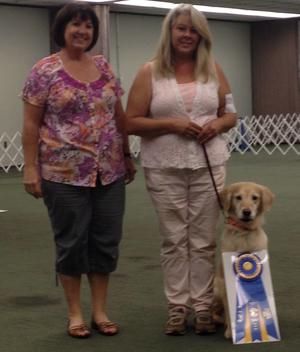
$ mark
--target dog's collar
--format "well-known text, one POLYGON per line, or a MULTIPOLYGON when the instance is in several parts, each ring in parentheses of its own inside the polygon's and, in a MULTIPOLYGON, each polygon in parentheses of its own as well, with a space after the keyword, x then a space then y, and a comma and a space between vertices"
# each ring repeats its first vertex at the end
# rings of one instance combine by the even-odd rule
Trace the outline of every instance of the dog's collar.
POLYGON ((227 217, 225 220, 225 223, 232 226, 237 228, 241 230, 246 230, 248 231, 252 229, 246 224, 245 224, 240 221, 237 220, 231 217, 227 217))

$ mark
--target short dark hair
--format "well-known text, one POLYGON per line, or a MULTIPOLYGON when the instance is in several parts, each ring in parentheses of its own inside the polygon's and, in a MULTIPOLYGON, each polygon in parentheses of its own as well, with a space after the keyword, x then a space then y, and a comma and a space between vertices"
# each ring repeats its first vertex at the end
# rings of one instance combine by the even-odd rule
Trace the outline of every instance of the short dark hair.
POLYGON ((78 18, 83 21, 89 20, 92 22, 93 30, 93 38, 91 43, 86 50, 87 51, 93 48, 97 41, 99 33, 99 21, 97 16, 92 6, 86 3, 69 3, 60 9, 57 14, 54 20, 52 31, 53 39, 57 45, 61 48, 65 46, 65 40, 64 35, 67 24, 73 19, 78 18))

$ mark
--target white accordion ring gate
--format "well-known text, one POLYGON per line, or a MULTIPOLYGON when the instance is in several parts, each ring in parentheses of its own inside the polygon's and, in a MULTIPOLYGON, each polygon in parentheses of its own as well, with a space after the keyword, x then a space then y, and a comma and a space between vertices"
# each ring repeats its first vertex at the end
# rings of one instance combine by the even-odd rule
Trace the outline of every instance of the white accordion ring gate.
MULTIPOLYGON (((291 114, 250 116, 239 118, 237 126, 224 135, 227 141, 230 152, 234 151, 243 154, 247 152, 251 152, 257 154, 264 152, 271 156, 276 150, 285 155, 289 152, 293 152, 300 156, 300 114, 291 114)), ((20 172, 23 168, 24 164, 21 140, 21 133, 18 131, 11 136, 6 132, 0 134, 0 171, 9 172, 10 168, 15 168, 20 172)), ((132 155, 137 158, 140 152, 140 137, 136 136, 130 136, 130 147, 132 155)))

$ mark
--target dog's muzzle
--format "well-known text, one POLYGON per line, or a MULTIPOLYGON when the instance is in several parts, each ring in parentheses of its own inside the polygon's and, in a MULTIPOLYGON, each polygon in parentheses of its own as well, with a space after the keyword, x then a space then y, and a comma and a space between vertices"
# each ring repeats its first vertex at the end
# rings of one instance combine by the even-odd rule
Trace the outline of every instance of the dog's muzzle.
POLYGON ((243 209, 242 212, 242 217, 240 219, 241 221, 246 222, 252 221, 253 219, 252 213, 250 209, 243 209))

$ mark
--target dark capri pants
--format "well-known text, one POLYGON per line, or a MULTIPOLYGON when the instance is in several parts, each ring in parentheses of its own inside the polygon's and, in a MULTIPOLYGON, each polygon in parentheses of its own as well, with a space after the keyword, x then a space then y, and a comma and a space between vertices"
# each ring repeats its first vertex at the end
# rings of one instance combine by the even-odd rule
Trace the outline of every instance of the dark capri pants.
POLYGON ((86 187, 76 186, 42 180, 42 191, 54 234, 56 249, 56 272, 66 275, 79 275, 85 273, 110 273, 116 269, 119 252, 119 245, 122 234, 122 226, 125 203, 125 184, 123 178, 108 185, 103 186, 98 180, 96 187, 86 187))

